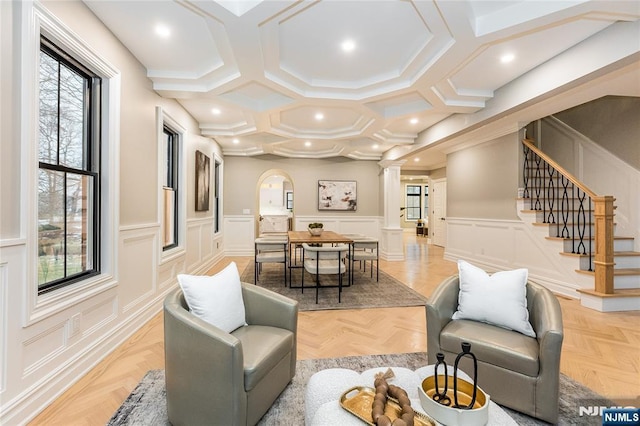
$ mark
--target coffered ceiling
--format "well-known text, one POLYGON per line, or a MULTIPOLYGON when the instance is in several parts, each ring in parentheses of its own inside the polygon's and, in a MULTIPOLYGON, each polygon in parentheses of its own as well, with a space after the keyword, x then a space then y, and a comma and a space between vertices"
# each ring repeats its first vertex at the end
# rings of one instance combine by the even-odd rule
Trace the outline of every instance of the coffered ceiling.
MULTIPOLYGON (((413 159, 419 151, 418 134, 453 116, 467 117, 482 112, 502 88, 618 22, 636 22, 640 15, 640 1, 550 1, 522 0, 501 1, 441 0, 401 1, 382 0, 338 1, 189 1, 121 1, 84 1, 145 67, 156 91, 162 96, 176 98, 199 123, 202 134, 218 141, 225 155, 251 156, 269 154, 297 158, 320 158, 340 156, 362 160, 379 160, 386 157, 413 159)), ((444 162, 444 151, 432 149, 426 157, 411 165, 426 168, 435 167, 444 162)))

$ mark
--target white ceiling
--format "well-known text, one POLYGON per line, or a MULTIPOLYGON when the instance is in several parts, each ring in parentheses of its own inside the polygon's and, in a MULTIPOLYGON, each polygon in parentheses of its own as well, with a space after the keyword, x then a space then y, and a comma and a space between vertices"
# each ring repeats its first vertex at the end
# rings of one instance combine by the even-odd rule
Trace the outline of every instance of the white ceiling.
POLYGON ((203 135, 217 140, 226 155, 248 156, 270 154, 296 158, 346 157, 363 160, 409 160, 405 167, 428 169, 443 165, 448 146, 433 143, 435 130, 454 119, 476 123, 505 115, 488 107, 517 82, 594 36, 609 31, 616 21, 637 23, 640 16, 640 1, 559 1, 517 0, 507 1, 447 0, 395 1, 388 0, 332 1, 124 1, 84 0, 87 4, 146 68, 155 90, 162 96, 176 98, 198 122, 203 135), (166 39, 155 34, 156 25, 164 25, 171 33, 166 39), (351 52, 342 51, 341 44, 349 38, 356 46, 351 52), (504 54, 514 54, 514 61, 504 64, 499 61, 504 54), (315 118, 317 113, 323 113, 322 121, 315 118), (482 116, 482 120, 465 118, 482 116))

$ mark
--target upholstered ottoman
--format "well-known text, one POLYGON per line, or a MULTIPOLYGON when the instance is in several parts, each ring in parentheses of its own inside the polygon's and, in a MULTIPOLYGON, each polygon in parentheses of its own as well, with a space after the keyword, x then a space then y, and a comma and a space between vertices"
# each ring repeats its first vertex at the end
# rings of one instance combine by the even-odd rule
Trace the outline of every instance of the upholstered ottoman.
MULTIPOLYGON (((306 388, 305 399, 305 425, 310 426, 333 426, 337 425, 346 426, 362 426, 363 422, 340 406, 339 399, 343 392, 354 386, 362 386, 373 387, 375 375, 379 372, 385 372, 390 367, 380 367, 367 370, 361 373, 347 369, 328 369, 317 372, 310 378, 306 388)), ((394 379, 389 379, 389 383, 402 387, 408 393, 412 407, 415 411, 424 413, 418 395, 418 388, 426 376, 433 374, 433 366, 426 366, 414 371, 400 367, 391 367, 395 375, 394 379)), ((491 401, 489 408, 489 420, 488 425, 505 426, 517 426, 516 422, 498 405, 491 401)), ((460 372, 459 376, 468 380, 471 380, 464 372, 460 372)))

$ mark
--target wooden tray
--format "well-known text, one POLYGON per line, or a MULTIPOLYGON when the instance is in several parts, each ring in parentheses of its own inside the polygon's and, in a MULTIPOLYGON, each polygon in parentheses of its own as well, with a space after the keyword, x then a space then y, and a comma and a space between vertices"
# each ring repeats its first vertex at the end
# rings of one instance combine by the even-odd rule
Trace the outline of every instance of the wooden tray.
MULTIPOLYGON (((341 395, 340 402, 341 407, 371 426, 375 426, 371 414, 373 401, 375 396, 375 389, 361 386, 356 386, 347 390, 341 395)), ((392 421, 400 417, 401 408, 396 399, 389 397, 385 409, 385 413, 392 421)), ((414 426, 436 426, 434 421, 429 417, 415 410, 414 426)))

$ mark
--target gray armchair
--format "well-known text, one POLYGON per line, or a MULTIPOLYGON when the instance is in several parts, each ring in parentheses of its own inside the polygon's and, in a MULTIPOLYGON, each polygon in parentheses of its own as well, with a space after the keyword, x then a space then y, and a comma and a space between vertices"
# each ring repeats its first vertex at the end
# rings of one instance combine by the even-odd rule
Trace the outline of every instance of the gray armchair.
POLYGON ((253 425, 258 422, 295 375, 298 302, 252 284, 242 283, 247 325, 228 334, 190 313, 180 287, 166 297, 164 304, 166 394, 168 418, 173 425, 253 425))
MULTIPOLYGON (((442 352, 447 362, 452 365, 461 349, 461 343, 465 341, 471 343, 471 349, 478 359, 478 382, 480 387, 488 393, 495 402, 548 422, 556 423, 558 415, 559 370, 563 333, 562 314, 558 300, 549 290, 531 281, 527 282, 527 304, 530 322, 537 337, 532 338, 514 331, 476 321, 450 319, 458 306, 459 281, 458 276, 452 276, 441 283, 431 296, 426 306, 427 320, 427 347, 429 364, 435 364, 437 352, 442 352)), ((469 357, 463 357, 459 366, 463 370, 471 375, 473 367, 469 357)))

